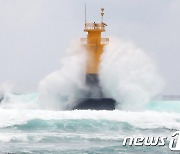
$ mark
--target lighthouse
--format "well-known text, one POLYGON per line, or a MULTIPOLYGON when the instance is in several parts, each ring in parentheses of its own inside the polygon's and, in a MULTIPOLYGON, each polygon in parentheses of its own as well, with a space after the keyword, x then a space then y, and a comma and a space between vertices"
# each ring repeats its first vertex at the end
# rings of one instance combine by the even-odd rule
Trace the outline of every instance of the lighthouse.
POLYGON ((83 38, 82 37, 81 42, 84 46, 87 54, 86 69, 86 83, 90 88, 88 95, 88 97, 102 97, 102 93, 99 86, 99 79, 98 75, 100 62, 100 59, 104 49, 104 46, 108 44, 109 40, 109 38, 102 38, 102 32, 105 32, 105 28, 107 25, 107 24, 103 22, 104 10, 104 8, 101 8, 101 22, 97 23, 98 22, 88 23, 87 24, 86 17, 86 9, 85 12, 85 19, 84 32, 87 32, 87 38, 83 38))
POLYGON ((115 109, 115 100, 114 100, 110 98, 106 98, 103 93, 100 84, 99 77, 99 73, 101 56, 104 50, 105 45, 108 45, 109 41, 109 38, 102 38, 102 32, 103 32, 107 31, 105 29, 107 25, 103 20, 104 14, 104 8, 101 8, 101 22, 96 22, 88 23, 86 20, 86 6, 85 9, 85 17, 84 32, 88 33, 86 38, 81 38, 81 43, 83 46, 87 55, 86 64, 85 68, 86 68, 86 77, 85 83, 87 87, 87 91, 85 93, 85 98, 74 108, 77 109, 84 109, 107 110, 111 110, 115 109))

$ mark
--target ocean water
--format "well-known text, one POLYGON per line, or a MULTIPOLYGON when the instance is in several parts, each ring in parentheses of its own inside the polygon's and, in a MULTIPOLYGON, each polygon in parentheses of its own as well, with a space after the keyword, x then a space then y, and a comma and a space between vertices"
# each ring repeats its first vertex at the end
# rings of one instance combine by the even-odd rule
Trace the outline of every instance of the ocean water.
POLYGON ((175 131, 180 129, 180 113, 178 113, 178 109, 180 106, 180 101, 157 101, 155 102, 150 102, 144 111, 137 112, 116 110, 112 111, 77 110, 71 111, 54 111, 48 110, 13 108, 9 109, 1 108, 0 111, 0 153, 20 153, 24 154, 37 153, 43 153, 85 154, 98 154, 135 153, 139 154, 144 153, 172 153, 168 147, 168 143, 163 146, 123 146, 123 139, 129 136, 133 137, 142 136, 146 137, 148 136, 153 137, 167 136, 169 139, 175 131))

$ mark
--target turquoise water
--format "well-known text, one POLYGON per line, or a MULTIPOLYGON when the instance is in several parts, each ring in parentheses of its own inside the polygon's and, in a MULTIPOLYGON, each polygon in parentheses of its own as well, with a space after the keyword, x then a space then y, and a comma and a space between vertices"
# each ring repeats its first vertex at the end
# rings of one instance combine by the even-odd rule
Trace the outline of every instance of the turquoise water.
POLYGON ((150 110, 159 111, 164 112, 162 111, 173 112, 180 112, 180 101, 154 101, 150 102, 150 103, 146 105, 146 109, 150 110))
POLYGON ((123 146, 122 143, 124 137, 131 136, 171 136, 172 133, 180 127, 180 114, 178 113, 157 112, 151 111, 137 112, 117 111, 119 110, 111 111, 54 111, 32 110, 23 110, 23 111, 15 109, 0 109, 0 152, 3 153, 7 152, 22 153, 64 153, 68 154, 81 153, 137 153, 171 153, 167 145, 163 147, 151 147, 123 146))
POLYGON ((170 140, 172 133, 180 129, 180 101, 153 101, 146 105, 143 111, 136 112, 116 110, 112 111, 95 111, 91 110, 59 111, 42 110, 30 108, 32 104, 36 104, 37 96, 36 94, 28 94, 23 96, 19 95, 15 96, 15 103, 0 109, 0 153, 6 153, 10 152, 15 153, 29 154, 34 153, 43 153, 85 154, 106 154, 113 153, 111 154, 122 153, 135 153, 139 154, 144 153, 172 153, 168 147, 169 139, 165 145, 166 146, 123 146, 123 139, 128 136, 135 137, 141 136, 145 137, 149 136, 152 137, 167 136, 170 140), (30 105, 28 105, 29 102, 34 102, 30 105))

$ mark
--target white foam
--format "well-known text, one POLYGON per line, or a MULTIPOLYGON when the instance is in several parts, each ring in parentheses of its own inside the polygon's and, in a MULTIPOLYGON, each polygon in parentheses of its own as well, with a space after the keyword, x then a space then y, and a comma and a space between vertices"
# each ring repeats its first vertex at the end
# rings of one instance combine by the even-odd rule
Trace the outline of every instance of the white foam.
POLYGON ((5 132, 7 133, 4 132, 2 133, 0 133, 0 142, 9 142, 13 140, 16 140, 25 142, 29 141, 28 140, 27 136, 29 136, 23 133, 16 133, 18 132, 14 133, 9 133, 5 132))
POLYGON ((156 112, 152 111, 136 112, 118 111, 120 110, 110 111, 99 111, 85 110, 63 111, 59 111, 37 110, 26 110, 4 109, 0 109, 0 128, 10 126, 17 124, 23 124, 30 120, 34 119, 51 120, 75 119, 84 119, 103 120, 107 120, 121 122, 126 122, 136 127, 147 129, 156 128, 180 129, 180 114, 178 113, 156 112))
POLYGON ((39 91, 40 97, 39 101, 41 104, 42 109, 46 109, 61 110, 70 108, 76 104, 75 100, 80 96, 78 95, 82 95, 82 92, 85 87, 84 85, 85 77, 85 64, 86 54, 79 42, 76 42, 71 45, 69 49, 67 50, 66 55, 62 60, 62 68, 52 73, 46 77, 40 82, 39 87, 39 91))
POLYGON ((139 110, 143 109, 146 104, 155 96, 161 92, 163 85, 163 81, 159 75, 154 63, 150 57, 144 52, 131 43, 120 40, 119 39, 111 38, 110 43, 105 49, 105 51, 102 56, 101 64, 100 69, 100 79, 102 88, 107 97, 111 97, 115 99, 118 103, 117 108, 127 110, 139 110))

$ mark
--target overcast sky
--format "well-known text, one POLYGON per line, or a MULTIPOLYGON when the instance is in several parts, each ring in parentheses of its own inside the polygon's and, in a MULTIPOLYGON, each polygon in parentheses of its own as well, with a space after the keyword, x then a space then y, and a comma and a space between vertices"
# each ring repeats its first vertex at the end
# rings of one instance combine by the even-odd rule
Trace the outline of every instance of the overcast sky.
POLYGON ((152 57, 156 62, 160 73, 166 82, 166 86, 163 93, 168 94, 180 94, 180 11, 180 0, 85 0, 4 0, 0 0, 0 83, 8 81, 13 81, 24 82, 27 87, 29 86, 36 87, 38 82, 46 75, 59 68, 59 61, 72 40, 86 36, 83 31, 84 17, 84 3, 87 2, 87 21, 100 21, 100 16, 99 14, 101 6, 105 8, 105 20, 108 25, 105 36, 115 36, 135 43, 140 48, 152 56, 152 57))

